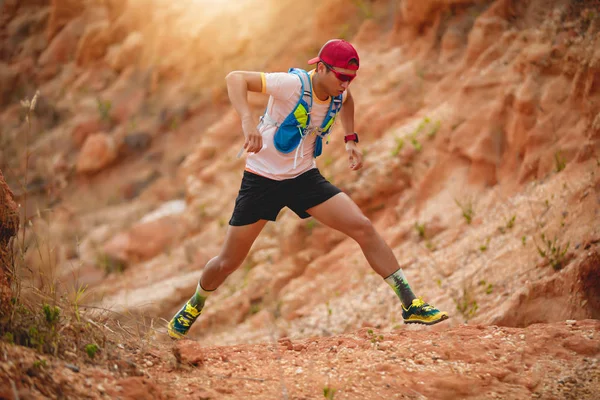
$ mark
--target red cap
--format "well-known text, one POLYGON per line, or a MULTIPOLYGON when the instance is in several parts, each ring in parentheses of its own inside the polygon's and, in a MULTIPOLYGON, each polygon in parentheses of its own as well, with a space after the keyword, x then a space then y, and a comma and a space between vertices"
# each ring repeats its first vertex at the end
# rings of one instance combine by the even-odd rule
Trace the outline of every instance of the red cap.
POLYGON ((358 70, 359 66, 359 57, 357 52, 353 46, 347 41, 340 39, 332 39, 325 43, 319 52, 318 56, 308 61, 308 64, 315 64, 322 61, 330 66, 354 70, 358 70), (352 59, 356 59, 356 65, 347 63, 352 59))

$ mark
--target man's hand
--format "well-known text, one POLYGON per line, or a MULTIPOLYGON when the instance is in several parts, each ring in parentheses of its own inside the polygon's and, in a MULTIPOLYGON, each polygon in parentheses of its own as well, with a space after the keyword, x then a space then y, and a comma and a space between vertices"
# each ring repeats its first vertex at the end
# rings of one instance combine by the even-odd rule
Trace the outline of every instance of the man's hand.
POLYGON ((363 155, 359 150, 356 143, 350 140, 346 145, 346 150, 348 154, 349 160, 349 168, 355 171, 359 169, 363 166, 363 155))
POLYGON ((258 153, 262 148, 262 136, 258 131, 255 122, 251 116, 242 118, 242 127, 244 134, 245 138, 244 149, 249 153, 258 153))

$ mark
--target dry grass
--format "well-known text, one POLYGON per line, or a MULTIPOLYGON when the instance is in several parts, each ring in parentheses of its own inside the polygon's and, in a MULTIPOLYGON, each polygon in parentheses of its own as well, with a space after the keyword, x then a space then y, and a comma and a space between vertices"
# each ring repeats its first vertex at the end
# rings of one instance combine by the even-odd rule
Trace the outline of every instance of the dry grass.
MULTIPOLYGON (((118 349, 144 349, 155 332, 153 319, 148 322, 143 318, 115 313, 109 310, 85 305, 86 300, 90 294, 87 287, 76 282, 69 287, 59 280, 60 256, 57 252, 58 247, 51 239, 54 232, 51 228, 52 209, 29 216, 25 210, 22 216, 21 228, 8 244, 10 260, 3 260, 3 267, 7 272, 12 291, 8 312, 0 317, 0 340, 12 344, 33 348, 42 353, 73 361, 73 359, 99 364, 117 357, 118 349)), ((23 182, 27 182, 30 150, 31 123, 39 92, 31 100, 25 99, 21 103, 27 112, 25 122, 26 126, 23 182)), ((27 202, 27 191, 24 191, 22 202, 27 202)))

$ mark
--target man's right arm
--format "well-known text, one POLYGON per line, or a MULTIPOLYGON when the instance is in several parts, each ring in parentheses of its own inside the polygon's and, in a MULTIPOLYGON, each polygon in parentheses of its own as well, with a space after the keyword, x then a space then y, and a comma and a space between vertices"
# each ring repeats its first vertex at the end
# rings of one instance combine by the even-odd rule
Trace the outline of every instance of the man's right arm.
POLYGON ((229 98, 233 106, 242 120, 242 127, 245 138, 244 148, 249 152, 257 153, 262 147, 262 137, 256 128, 256 122, 253 118, 248 101, 248 91, 257 92, 263 91, 263 80, 261 72, 233 71, 227 75, 226 80, 229 98))

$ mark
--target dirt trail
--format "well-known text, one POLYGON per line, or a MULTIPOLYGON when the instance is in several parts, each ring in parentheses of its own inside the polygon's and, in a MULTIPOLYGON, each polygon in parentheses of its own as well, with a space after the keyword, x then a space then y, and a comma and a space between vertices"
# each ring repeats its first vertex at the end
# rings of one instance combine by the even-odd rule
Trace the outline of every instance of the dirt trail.
MULTIPOLYGON (((183 4, 160 0, 6 0, 0 3, 0 178, 3 215, 22 215, 18 242, 10 237, 16 232, 1 229, 1 244, 13 244, 15 256, 4 261, 1 270, 0 398, 380 399, 531 398, 596 399, 600 388, 600 104, 600 17, 596 1, 433 0, 377 1, 256 1, 183 4), (243 141, 239 120, 228 101, 224 78, 231 69, 282 71, 302 65, 331 37, 345 37, 355 44, 361 56, 361 69, 351 88, 356 104, 356 121, 366 166, 357 173, 349 171, 338 125, 317 164, 323 175, 351 196, 389 244, 418 296, 451 314, 451 319, 435 327, 403 326, 397 296, 370 268, 356 243, 312 220, 300 220, 287 210, 265 227, 244 264, 208 299, 206 308, 185 342, 173 343, 165 336, 164 324, 193 292, 206 262, 220 250, 244 166, 244 158, 235 157, 243 141), (20 101, 36 92, 41 91, 35 110, 24 109, 20 101), (53 355, 10 344, 16 341, 53 355)), ((250 96, 255 118, 264 110, 265 97, 250 96)))
MULTIPOLYGON (((265 344, 206 347, 200 342, 185 340, 175 344, 154 342, 146 351, 122 352, 122 357, 101 364, 102 368, 79 362, 67 365, 64 361, 52 360, 42 367, 33 367, 33 358, 41 358, 2 344, 3 353, 8 356, 0 365, 6 377, 32 388, 20 391, 20 398, 37 398, 40 393, 53 397, 62 392, 67 397, 103 397, 129 399, 179 398, 200 399, 321 399, 324 393, 334 393, 333 399, 452 399, 461 398, 484 399, 520 399, 525 398, 596 399, 600 385, 600 322, 596 320, 569 321, 551 324, 535 324, 525 328, 507 328, 494 326, 464 325, 452 328, 442 325, 431 328, 400 328, 392 331, 364 328, 349 334, 293 340, 282 338, 265 344), (16 375, 21 368, 28 376, 16 375)), ((0 392, 6 398, 11 398, 6 384, 0 392)))

